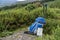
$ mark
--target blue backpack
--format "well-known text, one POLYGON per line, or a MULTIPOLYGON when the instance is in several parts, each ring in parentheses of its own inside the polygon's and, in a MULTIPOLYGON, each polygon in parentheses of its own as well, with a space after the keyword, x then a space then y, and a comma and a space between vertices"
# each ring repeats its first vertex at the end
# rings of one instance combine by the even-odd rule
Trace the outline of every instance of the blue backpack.
POLYGON ((37 33, 36 32, 38 28, 42 28, 44 26, 42 25, 46 23, 46 22, 44 18, 40 17, 36 18, 35 22, 29 27, 29 31, 33 33, 37 33))

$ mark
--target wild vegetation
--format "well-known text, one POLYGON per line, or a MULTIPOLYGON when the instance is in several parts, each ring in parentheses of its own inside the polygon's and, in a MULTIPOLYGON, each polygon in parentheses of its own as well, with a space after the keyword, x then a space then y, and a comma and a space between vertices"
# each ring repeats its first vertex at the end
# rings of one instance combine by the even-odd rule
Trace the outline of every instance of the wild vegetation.
POLYGON ((52 2, 48 2, 48 5, 52 8, 60 8, 60 0, 55 0, 52 2))
MULTIPOLYGON (((18 6, 14 8, 14 6, 12 8, 9 7, 7 8, 7 7, 4 9, 4 8, 2 10, 0 10, 0 37, 6 36, 6 35, 12 34, 12 32, 10 32, 22 27, 24 27, 22 25, 26 25, 26 26, 29 26, 32 23, 34 22, 35 18, 37 18, 37 17, 43 17, 43 16, 47 16, 45 17, 46 18, 46 25, 44 26, 44 34, 45 36, 43 36, 43 40, 59 40, 60 37, 60 32, 59 32, 60 31, 60 9, 59 9, 59 5, 57 6, 57 8, 55 8, 55 7, 57 4, 56 5, 53 3, 50 4, 50 1, 49 4, 50 6, 48 8, 47 12, 45 13, 45 15, 43 14, 43 7, 42 6, 39 6, 39 4, 36 6, 36 4, 33 3, 33 4, 28 4, 23 7, 18 6), (51 4, 54 4, 54 8, 53 7, 51 8, 51 4), (4 35, 2 35, 3 33, 4 35), (5 9, 7 9, 5 10, 5 9), (13 9, 12 8, 13 8, 13 9), (50 35, 51 35, 51 36, 50 35)), ((39 38, 37 38, 37 40, 40 40, 40 37, 39 38)), ((41 38, 42 39, 42 38, 41 38)))

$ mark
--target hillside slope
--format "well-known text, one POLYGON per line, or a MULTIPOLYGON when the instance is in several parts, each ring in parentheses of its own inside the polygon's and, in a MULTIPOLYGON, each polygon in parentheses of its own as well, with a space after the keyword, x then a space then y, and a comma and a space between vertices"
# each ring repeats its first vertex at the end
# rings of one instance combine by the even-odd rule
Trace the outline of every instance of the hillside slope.
POLYGON ((21 7, 12 8, 14 9, 1 10, 0 13, 0 31, 1 33, 0 34, 2 34, 2 32, 4 35, 0 35, 1 37, 3 37, 7 34, 4 34, 5 33, 4 32, 9 31, 13 31, 24 26, 21 25, 25 25, 28 26, 32 24, 30 23, 33 23, 35 19, 35 18, 39 17, 43 17, 44 16, 42 15, 47 16, 45 17, 46 19, 46 25, 44 27, 44 34, 49 34, 49 35, 54 33, 54 32, 57 28, 57 26, 60 27, 60 9, 56 8, 49 8, 48 6, 48 9, 46 13, 45 14, 45 15, 43 13, 43 7, 39 5, 33 4, 29 4, 25 6, 20 8, 21 7))
POLYGON ((53 8, 60 8, 60 0, 55 0, 51 2, 48 2, 48 5, 53 8))

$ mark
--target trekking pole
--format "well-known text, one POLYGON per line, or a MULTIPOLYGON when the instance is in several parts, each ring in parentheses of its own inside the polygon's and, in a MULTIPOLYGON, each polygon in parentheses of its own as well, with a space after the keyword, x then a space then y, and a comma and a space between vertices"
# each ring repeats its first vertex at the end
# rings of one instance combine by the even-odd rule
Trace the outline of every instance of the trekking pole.
POLYGON ((47 9, 47 4, 44 4, 43 2, 43 17, 46 17, 47 9))

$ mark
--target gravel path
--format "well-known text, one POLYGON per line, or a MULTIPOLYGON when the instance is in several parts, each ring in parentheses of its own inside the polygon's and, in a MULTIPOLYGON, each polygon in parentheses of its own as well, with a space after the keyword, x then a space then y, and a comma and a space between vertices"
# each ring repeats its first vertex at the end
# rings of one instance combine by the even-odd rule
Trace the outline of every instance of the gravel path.
POLYGON ((24 34, 24 31, 22 31, 18 32, 20 31, 17 32, 12 35, 6 37, 0 38, 0 40, 35 40, 35 38, 36 36, 28 34, 24 34))

